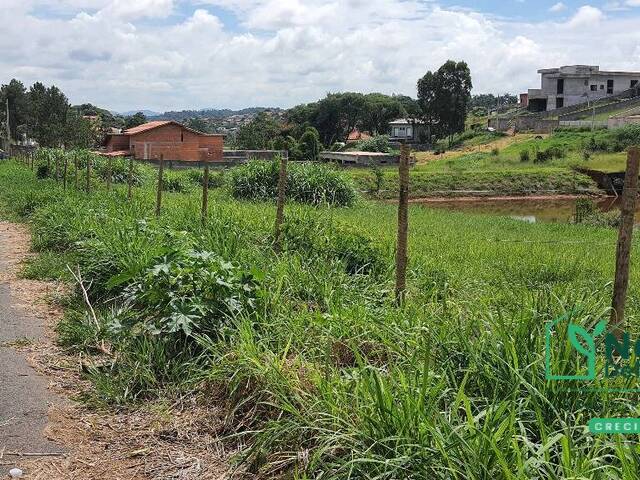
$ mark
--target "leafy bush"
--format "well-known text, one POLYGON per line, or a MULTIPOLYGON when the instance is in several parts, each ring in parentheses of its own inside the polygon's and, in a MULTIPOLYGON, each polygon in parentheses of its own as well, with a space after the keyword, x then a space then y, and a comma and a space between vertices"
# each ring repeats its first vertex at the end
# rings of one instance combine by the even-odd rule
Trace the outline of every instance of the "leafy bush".
POLYGON ((298 251, 307 255, 316 255, 326 259, 338 259, 344 263, 345 271, 350 274, 364 274, 379 273, 384 269, 385 259, 383 251, 368 237, 347 226, 325 222, 310 217, 290 216, 286 220, 283 226, 284 251, 298 251))
MULTIPOLYGON (((122 157, 117 157, 111 159, 111 182, 124 184, 128 183, 129 173, 129 160, 122 157)), ((102 159, 95 163, 94 171, 99 178, 104 182, 106 182, 109 173, 108 160, 102 159)), ((144 175, 141 167, 138 162, 134 162, 132 172, 132 186, 141 186, 144 180, 144 175)))
POLYGON ((389 135, 377 135, 370 138, 358 141, 355 145, 355 150, 370 152, 375 152, 388 153, 390 149, 389 139, 389 135))
POLYGON ((51 175, 50 167, 46 164, 40 164, 42 165, 38 165, 36 172, 36 176, 38 179, 42 179, 49 178, 51 175))
MULTIPOLYGON (((309 163, 289 163, 287 169, 287 198, 296 201, 315 205, 326 204, 345 206, 352 205, 357 197, 353 186, 344 175, 328 165, 309 163)), ((279 172, 279 160, 270 161, 253 160, 244 165, 235 168, 230 171, 230 182, 232 194, 235 198, 257 200, 269 200, 277 198, 277 188, 279 172)))
POLYGON ((185 335, 200 334, 217 335, 221 327, 230 317, 254 309, 256 301, 257 274, 243 270, 231 263, 224 260, 212 252, 177 249, 169 252, 156 260, 155 264, 134 279, 124 292, 124 305, 137 313, 126 317, 126 323, 117 323, 116 329, 123 328, 133 333, 158 335, 180 333, 185 335))
MULTIPOLYGON (((224 186, 224 172, 221 170, 214 170, 210 169, 209 174, 208 183, 210 188, 218 188, 224 186)), ((190 181, 195 185, 202 186, 204 182, 204 171, 201 169, 189 169, 187 175, 190 181)))
POLYGON ((523 162, 529 162, 530 160, 530 154, 529 150, 524 150, 520 151, 520 161, 523 162))
POLYGON ((186 192, 189 188, 189 183, 185 175, 180 172, 170 171, 163 171, 163 182, 162 187, 163 191, 177 193, 181 193, 186 192))

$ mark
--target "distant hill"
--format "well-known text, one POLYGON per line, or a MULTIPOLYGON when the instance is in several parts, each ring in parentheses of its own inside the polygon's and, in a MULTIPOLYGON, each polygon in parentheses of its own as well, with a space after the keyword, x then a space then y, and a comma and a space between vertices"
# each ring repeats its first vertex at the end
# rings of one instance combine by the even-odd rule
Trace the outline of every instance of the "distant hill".
POLYGON ((211 109, 193 110, 171 111, 161 114, 153 115, 144 114, 150 119, 155 120, 169 120, 182 121, 194 118, 213 119, 222 119, 236 115, 252 115, 263 111, 280 112, 284 110, 277 108, 255 107, 238 110, 224 109, 211 109))
POLYGON ((118 112, 117 114, 125 117, 134 115, 139 112, 142 112, 147 118, 152 117, 156 117, 161 115, 163 115, 159 112, 148 110, 129 110, 131 111, 122 112, 118 112))

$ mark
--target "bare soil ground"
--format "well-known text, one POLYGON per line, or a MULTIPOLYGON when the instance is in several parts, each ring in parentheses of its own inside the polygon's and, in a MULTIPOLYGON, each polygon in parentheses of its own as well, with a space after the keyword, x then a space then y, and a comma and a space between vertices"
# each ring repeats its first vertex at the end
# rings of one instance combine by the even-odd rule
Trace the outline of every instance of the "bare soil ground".
MULTIPOLYGON (((54 326, 64 313, 54 302, 67 292, 69 287, 58 283, 19 279, 20 264, 29 256, 30 235, 24 226, 0 221, 0 286, 8 290, 8 294, 0 298, 4 308, 19 313, 10 317, 24 319, 31 324, 27 329, 28 338, 7 342, 2 348, 10 349, 16 363, 28 362, 45 388, 38 391, 36 383, 27 383, 22 391, 10 393, 0 389, 0 396, 13 395, 17 403, 35 398, 40 406, 45 403, 49 408, 31 411, 37 417, 31 427, 13 431, 11 450, 7 447, 0 422, 0 468, 20 467, 28 479, 111 480, 140 479, 209 479, 213 480, 233 478, 229 460, 231 452, 225 450, 218 436, 224 415, 205 398, 184 400, 171 404, 151 402, 135 409, 120 411, 97 411, 75 400, 92 387, 81 376, 83 362, 89 360, 67 353, 55 343, 54 326), (46 452, 33 450, 47 448, 46 452), (32 453, 50 453, 45 456, 32 453), (40 422, 44 428, 38 428, 40 422)), ((6 325, 3 320, 0 329, 13 330, 16 326, 6 325)), ((26 381, 31 382, 30 371, 26 381)))

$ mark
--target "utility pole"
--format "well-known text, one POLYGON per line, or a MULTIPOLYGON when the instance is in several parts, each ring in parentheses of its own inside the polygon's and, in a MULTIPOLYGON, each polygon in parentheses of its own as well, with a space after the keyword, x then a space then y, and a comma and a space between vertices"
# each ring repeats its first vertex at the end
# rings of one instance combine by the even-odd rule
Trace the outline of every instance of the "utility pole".
POLYGON ((10 148, 11 150, 11 138, 10 121, 9 100, 7 97, 6 102, 6 142, 7 154, 11 155, 10 148))

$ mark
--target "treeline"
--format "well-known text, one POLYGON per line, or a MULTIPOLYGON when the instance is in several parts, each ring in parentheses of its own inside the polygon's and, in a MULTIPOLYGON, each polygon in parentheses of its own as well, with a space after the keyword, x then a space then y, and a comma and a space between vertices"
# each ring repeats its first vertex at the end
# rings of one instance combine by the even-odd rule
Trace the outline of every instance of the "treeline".
POLYGON ((156 116, 150 116, 149 118, 153 120, 172 120, 180 122, 184 122, 196 119, 222 119, 236 115, 252 115, 267 111, 279 112, 282 110, 278 108, 256 107, 251 107, 238 110, 224 109, 208 109, 194 110, 168 111, 156 116))
POLYGON ((9 113, 10 134, 12 141, 21 141, 25 139, 33 139, 42 147, 92 148, 101 142, 105 134, 113 128, 130 128, 146 121, 145 115, 139 113, 130 117, 122 117, 88 103, 74 106, 70 104, 66 95, 56 85, 46 86, 40 82, 36 82, 27 89, 21 81, 14 79, 0 87, 0 120, 2 124, 2 137, 6 139, 7 109, 9 113))
POLYGON ((240 128, 234 143, 239 148, 256 149, 282 147, 294 152, 294 156, 306 158, 313 155, 314 148, 312 136, 324 147, 331 148, 346 141, 351 133, 357 130, 376 136, 388 134, 391 120, 406 118, 413 122, 425 124, 427 128, 426 138, 421 139, 425 144, 451 136, 464 130, 466 117, 471 107, 471 95, 472 83, 470 70, 465 62, 448 61, 435 72, 428 71, 417 83, 417 99, 402 95, 387 95, 379 93, 364 94, 355 92, 329 93, 326 97, 316 102, 295 106, 286 112, 285 121, 281 122, 263 112, 248 124, 240 128))

